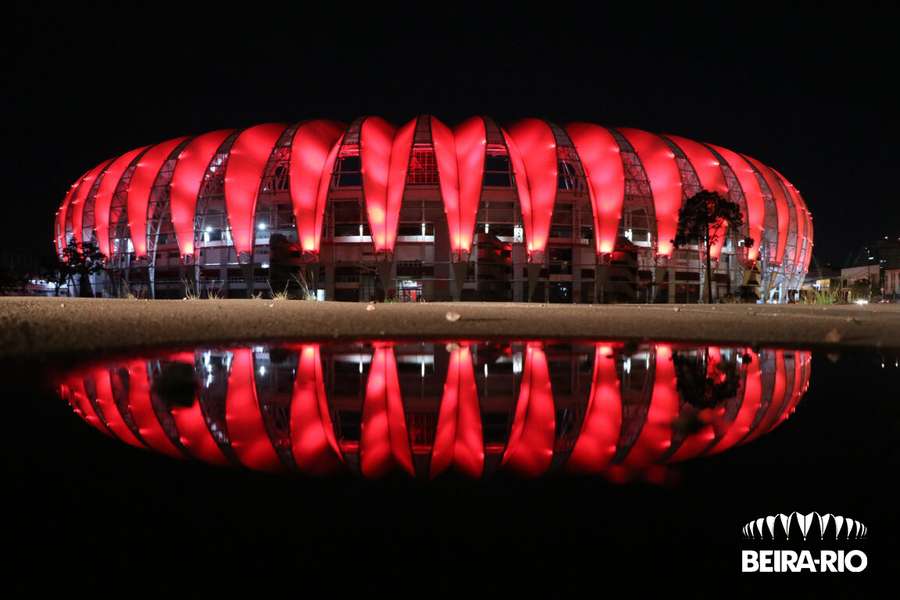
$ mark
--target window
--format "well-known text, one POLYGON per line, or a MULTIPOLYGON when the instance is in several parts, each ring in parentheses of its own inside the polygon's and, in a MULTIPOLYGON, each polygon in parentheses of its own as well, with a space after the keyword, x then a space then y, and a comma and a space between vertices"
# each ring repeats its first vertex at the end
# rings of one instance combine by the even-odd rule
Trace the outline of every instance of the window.
POLYGON ((367 223, 336 223, 334 237, 353 237, 368 236, 372 234, 367 223))
POLYGON ((422 263, 417 261, 412 262, 398 262, 396 266, 397 277, 412 278, 421 278, 423 273, 422 263))
POLYGON ((550 262, 571 262, 573 255, 572 248, 568 247, 551 247, 549 250, 549 256, 550 262))
POLYGON ((287 164, 281 164, 276 166, 273 174, 272 189, 283 191, 289 190, 289 169, 287 164))
POLYGON ((631 211, 626 211, 623 215, 623 223, 621 228, 619 234, 636 243, 640 242, 647 243, 651 242, 650 221, 650 217, 644 209, 636 209, 631 211))
POLYGON ((348 155, 338 158, 335 164, 334 173, 334 183, 336 187, 359 187, 362 185, 361 168, 361 160, 359 156, 348 155))
POLYGON ((434 227, 433 223, 400 223, 398 226, 398 236, 434 236, 434 227))
POLYGON ((575 168, 571 163, 562 160, 558 160, 558 189, 571 191, 576 190, 577 184, 577 178, 575 168))
POLYGON ((334 223, 334 237, 351 237, 368 236, 370 233, 368 222, 363 209, 358 199, 335 199, 332 205, 332 211, 334 223))
POLYGON ((501 147, 496 147, 492 148, 489 145, 485 159, 484 185, 487 187, 511 187, 512 183, 512 179, 510 169, 510 162, 505 149, 501 147))
POLYGON ((335 268, 335 282, 358 282, 360 278, 358 268, 354 266, 339 266, 335 268))
POLYGON ((439 181, 439 177, 434 153, 432 148, 428 146, 415 146, 413 150, 407 175, 407 184, 412 185, 438 185, 439 181))
POLYGON ((562 225, 552 225, 549 231, 549 237, 554 238, 563 238, 567 239, 571 238, 572 234, 572 228, 568 226, 562 225))
POLYGON ((493 235, 499 237, 514 237, 514 225, 510 224, 500 224, 492 223, 489 228, 489 232, 493 235))

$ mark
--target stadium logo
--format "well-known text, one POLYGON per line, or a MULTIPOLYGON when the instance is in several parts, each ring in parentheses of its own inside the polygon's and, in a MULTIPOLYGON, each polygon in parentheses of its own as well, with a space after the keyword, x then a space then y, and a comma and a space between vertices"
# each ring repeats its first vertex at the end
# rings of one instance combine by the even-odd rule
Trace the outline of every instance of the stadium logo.
POLYGON ((791 540, 791 531, 795 525, 805 541, 813 526, 817 524, 817 532, 820 540, 824 540, 827 533, 829 539, 838 540, 863 539, 867 536, 867 529, 863 523, 853 519, 827 513, 821 515, 817 512, 812 512, 805 515, 793 511, 789 516, 782 513, 758 518, 747 523, 742 530, 745 539, 763 539, 776 540, 776 525, 786 540, 791 540))
POLYGON ((745 573, 858 573, 866 569, 868 561, 866 554, 860 549, 843 549, 821 548, 822 543, 846 544, 866 540, 868 533, 867 527, 858 520, 830 513, 811 512, 806 514, 794 512, 787 514, 767 515, 747 522, 742 529, 742 535, 745 540, 757 542, 765 546, 767 542, 781 542, 817 546, 799 550, 775 548, 741 550, 741 570, 745 573))

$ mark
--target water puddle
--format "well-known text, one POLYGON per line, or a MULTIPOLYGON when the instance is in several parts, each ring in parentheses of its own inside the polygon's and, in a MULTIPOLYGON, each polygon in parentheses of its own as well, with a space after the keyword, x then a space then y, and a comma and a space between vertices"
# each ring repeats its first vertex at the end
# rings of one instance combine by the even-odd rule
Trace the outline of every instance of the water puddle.
POLYGON ((707 458, 754 441, 780 427, 803 401, 812 374, 810 351, 732 346, 600 341, 483 341, 437 340, 254 344, 147 353, 80 364, 55 375, 58 393, 89 426, 126 444, 177 458, 270 472, 317 475, 354 474, 373 479, 398 474, 428 480, 451 472, 476 479, 507 471, 529 479, 553 473, 597 474, 615 482, 642 480, 665 482, 678 462, 707 458))

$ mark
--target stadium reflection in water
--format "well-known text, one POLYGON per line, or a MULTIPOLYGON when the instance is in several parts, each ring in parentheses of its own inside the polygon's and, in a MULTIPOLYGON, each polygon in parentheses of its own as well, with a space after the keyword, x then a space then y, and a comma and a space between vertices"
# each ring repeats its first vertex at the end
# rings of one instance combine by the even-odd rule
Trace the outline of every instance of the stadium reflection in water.
POLYGON ((809 351, 654 343, 636 344, 613 342, 373 341, 369 342, 270 344, 160 353, 79 367, 60 376, 59 391, 79 416, 100 431, 130 445, 177 457, 266 471, 320 475, 349 472, 373 479, 397 472, 428 479, 452 470, 474 479, 507 470, 530 478, 553 472, 598 473, 617 481, 664 478, 668 464, 717 453, 770 432, 790 415, 808 387, 811 355, 809 351))

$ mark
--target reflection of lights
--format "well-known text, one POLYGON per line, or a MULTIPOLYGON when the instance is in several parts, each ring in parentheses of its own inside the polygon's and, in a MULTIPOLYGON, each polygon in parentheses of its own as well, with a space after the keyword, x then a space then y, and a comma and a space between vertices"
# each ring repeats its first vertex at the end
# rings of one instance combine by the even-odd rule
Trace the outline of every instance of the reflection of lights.
POLYGON ((267 224, 263 222, 258 224, 257 228, 262 231, 267 229, 267 224))
MULTIPOLYGON (((574 472, 605 472, 615 454, 622 454, 622 464, 635 471, 621 476, 639 476, 666 452, 665 462, 675 462, 708 453, 717 453, 745 439, 752 440, 787 418, 808 386, 810 353, 799 351, 777 351, 776 361, 752 358, 750 370, 736 366, 734 361, 746 352, 745 365, 751 350, 741 347, 709 348, 710 361, 729 363, 743 387, 738 396, 708 415, 712 419, 699 431, 680 437, 673 434, 685 397, 675 384, 682 375, 674 368, 670 346, 653 345, 651 350, 631 352, 600 342, 571 350, 572 367, 595 365, 590 392, 579 399, 586 412, 576 446, 583 456, 566 459, 553 442, 557 426, 548 365, 538 344, 522 343, 506 347, 490 361, 507 374, 506 363, 519 373, 513 388, 490 386, 478 388, 474 370, 479 358, 466 346, 451 342, 445 348, 451 356, 440 402, 429 403, 428 419, 438 419, 434 446, 418 445, 415 452, 431 454, 431 476, 442 471, 433 465, 458 463, 459 452, 471 448, 475 455, 503 451, 505 466, 535 475, 543 473, 553 461, 563 463, 574 472), (645 417, 625 409, 638 398, 622 399, 624 390, 637 391, 640 383, 640 402, 649 408, 643 434, 629 447, 619 447, 620 432, 629 420, 645 417), (488 439, 478 411, 480 401, 490 402, 490 412, 514 417, 508 439, 488 439), (774 369, 777 380, 793 371, 793 384, 766 386, 762 382, 774 369), (770 413, 758 423, 754 418, 762 406, 781 407, 781 414, 770 413), (731 407, 740 408, 738 416, 724 416, 731 407), (657 371, 642 368, 647 358, 657 371), (531 468, 531 458, 539 460, 539 467, 531 468), (516 462, 527 455, 530 463, 516 462)), ((370 423, 387 420, 391 430, 366 427, 366 434, 355 444, 342 447, 341 430, 334 430, 326 414, 340 391, 319 364, 318 347, 311 344, 300 349, 297 366, 279 370, 278 376, 268 377, 269 347, 249 346, 229 352, 201 349, 196 354, 197 379, 206 400, 225 395, 226 419, 203 419, 205 407, 195 403, 189 412, 179 407, 172 410, 180 428, 192 414, 196 428, 178 431, 184 445, 191 446, 205 427, 219 446, 230 446, 246 460, 248 444, 264 450, 272 459, 271 442, 265 424, 271 409, 282 405, 267 394, 254 395, 253 390, 273 390, 286 385, 285 375, 295 379, 289 414, 296 423, 314 424, 322 451, 338 453, 340 447, 356 456, 377 456, 371 451, 387 448, 396 463, 411 473, 408 429, 409 410, 414 402, 418 413, 420 399, 439 392, 439 386, 428 386, 404 400, 399 385, 401 376, 392 358, 395 351, 388 341, 388 348, 377 346, 373 356, 362 343, 356 353, 326 354, 324 359, 351 365, 373 364, 367 380, 361 373, 360 384, 367 386, 361 421, 370 423), (225 381, 212 369, 232 360, 235 368, 225 381), (395 426, 403 435, 392 436, 395 426)), ((422 352, 395 357, 431 377, 440 377, 439 356, 422 352)), ((139 389, 127 389, 131 411, 152 419, 149 386, 142 384, 139 389)), ((159 428, 151 422, 138 422, 140 432, 161 439, 159 428)), ((92 415, 89 404, 75 410, 94 425, 103 415, 92 415)), ((887 354, 878 358, 883 369, 900 363, 897 355, 892 364, 887 354)), ((689 348, 684 355, 696 358, 703 355, 689 348)), ((122 385, 134 384, 142 378, 130 377, 122 385)), ((489 376, 489 364, 482 363, 484 377, 489 376)), ((301 431, 299 440, 310 439, 301 431)))
POLYGON ((866 305, 870 302, 868 300, 864 299, 857 299, 855 302, 855 304, 860 305, 866 305))

